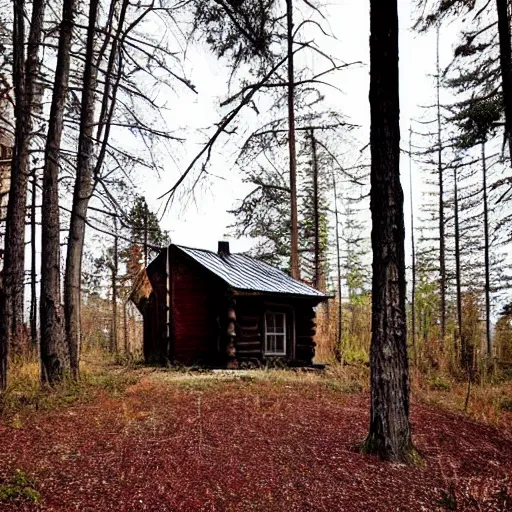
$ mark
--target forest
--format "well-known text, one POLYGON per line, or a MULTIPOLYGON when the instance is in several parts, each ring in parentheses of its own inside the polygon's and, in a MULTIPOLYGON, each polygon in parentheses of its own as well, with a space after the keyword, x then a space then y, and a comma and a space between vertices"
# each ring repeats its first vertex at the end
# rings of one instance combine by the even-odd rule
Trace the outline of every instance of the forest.
POLYGON ((0 509, 11 510, 512 510, 512 50, 512 0, 370 0, 363 2, 287 0, 0 0, 0 509), (199 346, 215 352, 215 365, 195 356, 199 346), (203 323, 209 337, 201 341, 203 323))

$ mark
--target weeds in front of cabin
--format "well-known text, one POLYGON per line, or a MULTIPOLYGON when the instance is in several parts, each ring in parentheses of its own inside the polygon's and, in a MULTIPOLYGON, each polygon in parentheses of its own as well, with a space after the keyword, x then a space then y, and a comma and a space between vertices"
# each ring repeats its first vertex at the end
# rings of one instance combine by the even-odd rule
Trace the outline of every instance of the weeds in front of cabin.
POLYGON ((22 471, 18 469, 8 481, 0 485, 0 503, 4 503, 12 501, 18 501, 27 502, 35 504, 41 504, 41 498, 39 492, 35 489, 35 485, 31 478, 22 471))
POLYGON ((86 359, 81 366, 80 380, 77 382, 69 376, 65 376, 61 382, 51 387, 40 383, 40 371, 39 364, 36 360, 25 358, 12 361, 9 368, 9 377, 7 389, 0 394, 0 416, 7 420, 13 428, 23 428, 23 414, 30 412, 44 411, 71 404, 80 401, 87 401, 103 391, 112 395, 120 394, 130 385, 138 380, 138 376, 129 371, 112 371, 95 361, 90 366, 86 359))

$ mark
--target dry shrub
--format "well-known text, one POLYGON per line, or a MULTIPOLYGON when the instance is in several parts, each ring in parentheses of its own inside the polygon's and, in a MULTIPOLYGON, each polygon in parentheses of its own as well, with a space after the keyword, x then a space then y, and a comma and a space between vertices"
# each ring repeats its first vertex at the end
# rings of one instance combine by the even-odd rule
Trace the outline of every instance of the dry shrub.
POLYGON ((341 358, 344 362, 368 364, 371 335, 371 296, 367 294, 362 295, 353 296, 348 303, 343 303, 342 312, 342 330, 340 343, 339 322, 339 304, 337 299, 332 299, 317 308, 317 331, 315 339, 317 345, 315 360, 319 362, 333 363, 341 358))

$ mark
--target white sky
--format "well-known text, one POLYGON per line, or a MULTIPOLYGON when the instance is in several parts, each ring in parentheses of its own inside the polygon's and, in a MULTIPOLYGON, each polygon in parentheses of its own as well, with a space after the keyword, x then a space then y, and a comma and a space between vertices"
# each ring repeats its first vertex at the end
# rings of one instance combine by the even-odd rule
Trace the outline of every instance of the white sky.
MULTIPOLYGON (((212 179, 207 187, 197 189, 195 200, 185 203, 178 201, 162 220, 162 226, 170 232, 174 243, 216 250, 217 241, 223 238, 233 218, 227 211, 247 192, 237 169, 233 167, 233 157, 236 147, 221 144, 217 147, 209 172, 222 178, 212 179)), ((369 4, 367 0, 334 0, 325 8, 332 32, 338 40, 328 40, 328 47, 322 46, 325 51, 347 62, 360 60, 365 64, 338 74, 337 80, 330 80, 343 90, 343 96, 334 90, 328 101, 362 128, 360 132, 360 146, 367 144, 369 133, 369 104, 368 99, 369 79, 369 4)), ((402 147, 407 148, 410 118, 419 118, 424 112, 420 105, 432 104, 434 99, 435 45, 435 33, 420 35, 412 31, 413 16, 411 0, 399 0, 400 44, 400 87, 402 147)), ((187 92, 169 100, 172 118, 171 125, 186 125, 192 128, 208 127, 220 119, 219 102, 226 97, 226 68, 206 50, 191 48, 188 54, 188 71, 192 82, 197 86, 198 96, 187 92)), ((181 150, 177 150, 176 162, 169 161, 168 172, 159 179, 146 179, 142 186, 151 207, 156 210, 162 205, 157 198, 171 186, 199 149, 199 144, 188 142, 181 150)), ((450 60, 458 32, 456 27, 449 26, 441 33, 441 66, 446 65, 450 60)), ((401 162, 402 182, 406 199, 405 204, 406 229, 409 230, 409 198, 408 161, 406 155, 401 162)), ((241 251, 250 248, 251 241, 230 239, 232 251, 241 251)), ((417 178, 413 178, 416 205, 420 204, 420 184, 417 178)))

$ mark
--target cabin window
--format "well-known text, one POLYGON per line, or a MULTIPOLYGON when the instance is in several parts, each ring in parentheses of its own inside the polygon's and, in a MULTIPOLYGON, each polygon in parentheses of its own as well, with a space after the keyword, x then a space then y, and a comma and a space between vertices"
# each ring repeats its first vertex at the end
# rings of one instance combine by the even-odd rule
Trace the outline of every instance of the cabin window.
POLYGON ((265 355, 286 355, 286 317, 285 313, 267 311, 265 314, 265 355))

